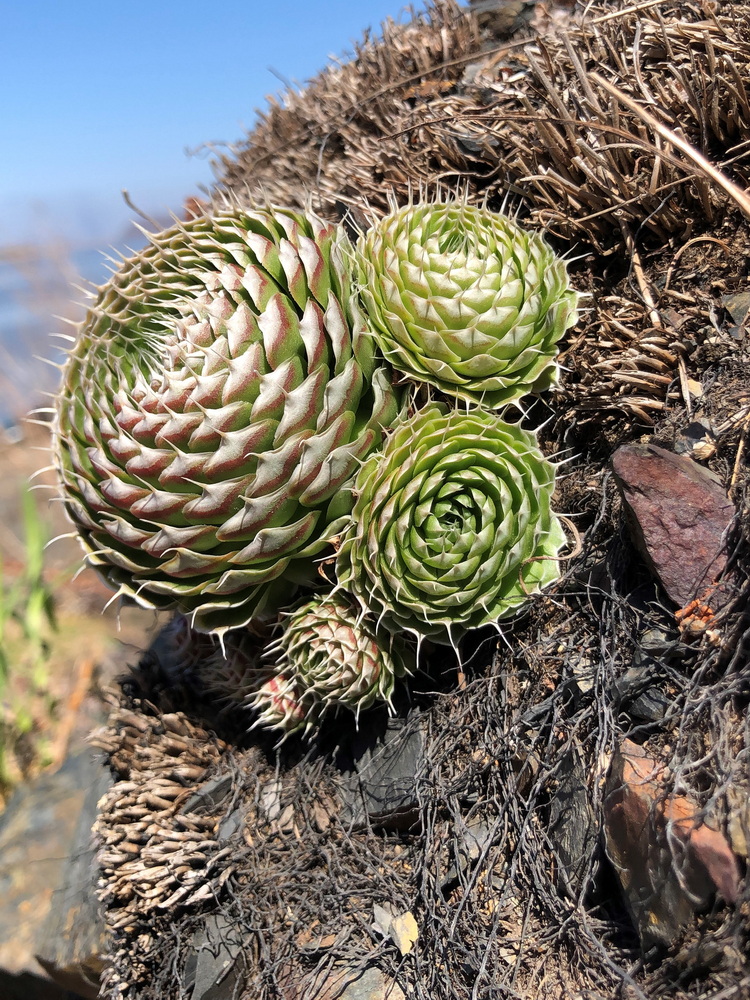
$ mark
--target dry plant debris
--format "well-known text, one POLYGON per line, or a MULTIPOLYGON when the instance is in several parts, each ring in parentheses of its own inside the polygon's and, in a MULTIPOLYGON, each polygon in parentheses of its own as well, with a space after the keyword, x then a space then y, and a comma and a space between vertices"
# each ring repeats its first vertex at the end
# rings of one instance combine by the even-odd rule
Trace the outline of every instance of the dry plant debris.
MULTIPOLYGON (((101 890, 113 939, 112 969, 103 995, 124 1000, 185 997, 191 944, 207 914, 223 914, 237 931, 247 967, 236 996, 313 1000, 315 979, 343 968, 374 966, 418 1000, 555 997, 721 1000, 750 992, 750 889, 743 878, 734 905, 716 901, 688 922, 667 949, 643 952, 600 838, 605 782, 614 753, 629 739, 663 767, 665 806, 673 794, 695 803, 706 826, 721 832, 744 866, 750 839, 748 685, 750 542, 746 441, 748 404, 746 317, 730 310, 747 287, 750 240, 742 192, 750 182, 750 3, 642 2, 578 5, 564 29, 553 19, 537 33, 498 44, 483 35, 478 18, 447 2, 361 46, 352 62, 332 68, 270 107, 244 145, 223 160, 213 199, 265 199, 355 221, 418 188, 461 187, 470 202, 508 203, 570 254, 574 284, 590 295, 587 314, 564 346, 562 384, 549 403, 536 403, 526 416, 540 427, 546 450, 570 459, 558 484, 558 508, 573 515, 582 540, 562 579, 502 634, 465 645, 459 674, 448 650, 432 656, 429 675, 415 678, 410 704, 396 703, 406 731, 424 726, 424 751, 414 777, 414 808, 405 826, 352 823, 337 805, 339 757, 349 735, 333 726, 308 747, 288 745, 279 752, 240 731, 231 716, 198 718, 209 706, 189 669, 180 676, 188 690, 179 706, 164 695, 161 668, 142 674, 152 707, 126 696, 102 740, 121 778, 103 805, 100 829, 134 845, 133 886, 159 843, 171 842, 185 789, 172 784, 145 813, 138 754, 154 757, 153 776, 163 775, 176 724, 198 784, 230 773, 233 800, 205 810, 211 824, 189 832, 204 876, 167 912, 124 888, 125 853, 112 847, 101 890), (737 509, 727 548, 734 593, 703 630, 680 629, 674 607, 655 585, 629 538, 607 461, 615 447, 645 433, 660 447, 677 448, 695 421, 708 428, 699 458, 718 476, 737 509), (415 918, 419 940, 406 956, 371 926, 374 904, 415 918), (228 843, 233 863, 210 867, 228 843)), ((164 902, 174 890, 168 864, 165 884, 153 897, 164 902)), ((676 864, 668 827, 661 855, 676 864)))
POLYGON ((302 207, 308 199, 322 215, 360 218, 363 211, 386 212, 390 195, 403 202, 412 190, 465 190, 470 200, 498 208, 507 203, 563 241, 572 256, 584 255, 571 269, 579 288, 590 294, 589 309, 564 359, 572 370, 558 403, 567 424, 588 423, 614 411, 649 427, 669 402, 690 345, 712 337, 717 310, 716 289, 694 277, 696 253, 720 280, 736 281, 743 272, 749 251, 739 206, 695 163, 648 122, 655 119, 743 188, 750 183, 747 144, 750 139, 750 30, 745 3, 716 6, 687 3, 581 5, 564 31, 556 23, 534 39, 515 38, 487 51, 477 22, 451 2, 439 4, 406 26, 387 25, 380 45, 365 41, 354 61, 327 69, 301 91, 291 91, 264 113, 246 143, 221 160, 214 198, 262 199, 302 207), (613 86, 639 109, 636 114, 611 92, 613 86))

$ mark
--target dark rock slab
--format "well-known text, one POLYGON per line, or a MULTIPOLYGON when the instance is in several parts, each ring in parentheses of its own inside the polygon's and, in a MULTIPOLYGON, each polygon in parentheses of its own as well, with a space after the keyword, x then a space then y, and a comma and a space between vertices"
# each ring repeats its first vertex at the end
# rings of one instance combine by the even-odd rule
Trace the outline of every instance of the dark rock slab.
POLYGON ((710 605, 715 612, 726 599, 726 592, 715 584, 726 566, 726 535, 736 510, 715 476, 686 456, 675 454, 652 444, 632 444, 618 448, 612 459, 612 467, 625 504, 635 543, 670 598, 682 608, 697 599, 710 605))
POLYGON ((235 784, 235 776, 231 773, 222 773, 204 782, 197 791, 192 794, 181 807, 182 813, 188 813, 196 811, 204 811, 210 815, 216 813, 232 791, 235 784))
POLYGON ((604 805, 604 829, 606 850, 618 876, 631 916, 645 946, 672 944, 697 909, 705 907, 716 894, 729 904, 737 901, 740 879, 738 862, 725 836, 704 823, 697 804, 687 795, 668 794, 664 764, 652 758, 637 744, 624 739, 613 758, 607 782, 604 805))
POLYGON ((98 917, 93 893, 96 877, 90 832, 95 816, 96 802, 108 782, 107 770, 87 751, 69 758, 56 773, 44 774, 15 792, 0 819, 0 980, 3 985, 1 996, 14 997, 15 986, 24 987, 24 1000, 34 1000, 70 990, 85 997, 96 997, 105 941, 103 922, 98 917))
POLYGON ((41 973, 37 975, 28 972, 17 975, 12 974, 0 969, 0 997, 4 1000, 78 1000, 79 995, 68 991, 41 973))
POLYGON ((660 723, 665 717, 671 704, 665 692, 651 682, 653 675, 643 668, 630 668, 618 680, 614 686, 617 701, 633 720, 642 723, 660 723))
POLYGON ((459 883, 461 879, 467 877, 469 871, 474 865, 489 849, 494 839, 498 836, 497 830, 480 817, 474 817, 466 823, 454 824, 452 831, 454 840, 453 855, 454 859, 448 868, 444 877, 441 881, 441 890, 446 894, 459 883))
POLYGON ((730 334, 736 339, 742 339, 750 325, 750 292, 746 291, 743 291, 726 295, 722 298, 722 303, 729 313, 735 325, 730 328, 730 334))
POLYGON ((196 931, 192 943, 192 950, 186 961, 186 979, 190 1000, 234 1000, 238 984, 245 971, 245 945, 240 928, 225 915, 218 913, 207 916, 201 928, 196 931))
POLYGON ((549 811, 549 839, 557 860, 557 882, 559 890, 574 899, 578 897, 598 841, 598 829, 590 803, 591 795, 588 785, 587 773, 580 748, 574 745, 562 758, 557 773, 557 785, 551 795, 549 811))
POLYGON ((390 828, 407 828, 413 822, 418 811, 416 780, 424 756, 425 736, 422 721, 413 714, 406 719, 388 718, 379 727, 358 733, 349 748, 348 760, 339 760, 341 775, 338 784, 343 805, 341 818, 345 824, 360 827, 370 824, 390 828))
POLYGON ((716 435, 709 421, 697 420, 691 422, 677 433, 674 444, 674 451, 679 454, 685 454, 697 461, 704 461, 711 457, 716 451, 716 435))
POLYGON ((107 939, 104 923, 99 911, 96 892, 99 871, 96 858, 97 847, 91 834, 99 800, 111 786, 112 778, 106 767, 92 753, 84 752, 82 763, 83 775, 87 780, 86 793, 78 819, 70 851, 48 913, 38 935, 36 951, 36 958, 54 980, 64 986, 92 999, 98 996, 99 978, 104 968, 107 939))
POLYGON ((663 630, 652 628, 641 634, 633 654, 632 665, 621 675, 612 681, 610 689, 612 700, 618 711, 625 711, 636 723, 659 723, 668 715, 671 699, 666 690, 670 662, 678 659, 686 647, 663 630))

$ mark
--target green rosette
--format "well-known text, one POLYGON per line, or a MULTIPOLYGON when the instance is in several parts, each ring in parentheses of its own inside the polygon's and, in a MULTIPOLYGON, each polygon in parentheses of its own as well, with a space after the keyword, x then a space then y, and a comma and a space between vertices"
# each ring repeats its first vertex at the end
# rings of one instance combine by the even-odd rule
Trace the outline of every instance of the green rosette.
POLYGON ((392 632, 404 630, 445 643, 455 643, 464 633, 513 615, 529 601, 531 595, 559 577, 557 556, 566 539, 560 522, 549 506, 555 479, 554 466, 543 457, 534 434, 479 408, 461 412, 431 403, 393 430, 381 452, 366 460, 355 481, 357 500, 337 558, 337 572, 341 587, 349 591, 392 632))
POLYGON ((284 675, 294 679, 304 701, 320 704, 322 711, 342 706, 358 714, 378 702, 390 702, 396 680, 413 671, 414 662, 408 646, 378 626, 340 593, 313 598, 289 615, 282 635, 276 646, 268 652, 278 654, 277 669, 284 675))
POLYGON ((558 343, 565 332, 575 321, 578 295, 569 285, 566 265, 539 234, 528 232, 506 216, 457 202, 408 205, 377 222, 358 240, 356 256, 362 300, 374 327, 379 346, 395 368, 416 381, 428 383, 446 394, 496 409, 527 394, 549 388, 556 378, 558 343))

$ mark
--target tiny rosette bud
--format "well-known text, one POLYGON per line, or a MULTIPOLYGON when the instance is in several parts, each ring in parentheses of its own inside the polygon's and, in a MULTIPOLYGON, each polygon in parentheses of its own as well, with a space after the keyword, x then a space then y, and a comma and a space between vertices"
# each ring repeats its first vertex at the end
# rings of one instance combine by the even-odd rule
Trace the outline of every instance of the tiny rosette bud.
POLYGON ((147 607, 177 608, 201 630, 223 632, 288 603, 295 586, 316 576, 315 559, 336 537, 353 503, 349 485, 362 460, 377 444, 399 410, 386 365, 381 361, 351 288, 347 266, 352 252, 341 230, 312 217, 279 210, 259 210, 191 220, 152 237, 149 246, 124 264, 99 293, 67 361, 57 408, 56 453, 65 502, 91 563, 119 593, 147 607))
POLYGON ((296 679, 285 674, 275 674, 263 682, 248 702, 257 713, 256 726, 282 732, 286 737, 313 728, 317 722, 319 707, 311 698, 304 699, 296 679))
POLYGON ((392 431, 381 452, 366 461, 354 482, 357 498, 350 525, 337 556, 337 574, 341 584, 392 631, 406 630, 442 642, 454 642, 466 632, 509 616, 526 603, 532 593, 559 577, 557 556, 566 539, 559 521, 549 505, 554 486, 554 467, 541 454, 534 433, 502 421, 487 410, 449 411, 440 404, 428 405, 392 431))
POLYGON ((358 713, 378 702, 390 702, 396 680, 413 670, 413 656, 407 645, 380 628, 342 594, 336 593, 329 596, 315 598, 290 614, 281 637, 275 648, 278 658, 278 667, 284 675, 294 678, 303 696, 311 696, 325 710, 342 706, 358 713))
POLYGON ((575 321, 578 295, 569 285, 565 261, 557 257, 541 236, 527 231, 503 215, 457 202, 409 205, 378 221, 357 243, 357 258, 362 300, 374 326, 379 346, 395 368, 417 381, 429 383, 445 393, 496 409, 532 391, 546 389, 555 381, 557 342, 575 321))

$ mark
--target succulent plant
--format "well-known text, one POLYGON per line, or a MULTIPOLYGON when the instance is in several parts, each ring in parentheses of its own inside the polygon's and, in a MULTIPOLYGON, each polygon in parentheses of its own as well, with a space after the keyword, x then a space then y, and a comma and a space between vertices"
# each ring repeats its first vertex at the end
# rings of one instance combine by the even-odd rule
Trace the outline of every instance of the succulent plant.
POLYGON ((271 209, 194 219, 155 236, 99 290, 65 366, 57 409, 56 454, 67 509, 92 563, 118 592, 147 607, 179 609, 201 630, 225 631, 288 602, 295 585, 315 575, 314 560, 339 532, 353 503, 349 483, 363 459, 378 443, 399 410, 389 376, 353 296, 345 262, 352 252, 339 230, 312 217, 271 209))
POLYGON ((319 706, 312 698, 303 699, 297 681, 287 674, 279 673, 268 677, 248 701, 257 714, 255 726, 284 732, 284 738, 298 732, 308 732, 317 724, 319 715, 319 706))
POLYGON ((557 342, 576 319, 577 294, 569 286, 565 262, 556 256, 540 235, 526 231, 506 216, 458 202, 409 205, 378 221, 357 243, 357 257, 362 300, 373 324, 380 347, 393 366, 417 381, 429 383, 447 394, 497 408, 529 392, 549 388, 556 375, 557 342))
POLYGON ((338 581, 393 632, 405 630, 443 642, 455 642, 463 633, 508 616, 527 602, 529 595, 558 577, 557 555, 566 540, 559 521, 549 507, 554 485, 554 467, 542 456, 534 434, 483 409, 451 410, 440 404, 430 404, 396 427, 386 441, 381 453, 366 460, 355 481, 356 503, 337 558, 338 581))
POLYGON ((375 627, 374 622, 340 593, 314 598, 290 614, 281 637, 273 650, 278 656, 277 665, 281 672, 295 681, 303 702, 317 702, 322 710, 338 706, 346 706, 357 714, 377 701, 389 702, 396 679, 410 673, 413 667, 413 659, 409 649, 402 641, 375 627))

